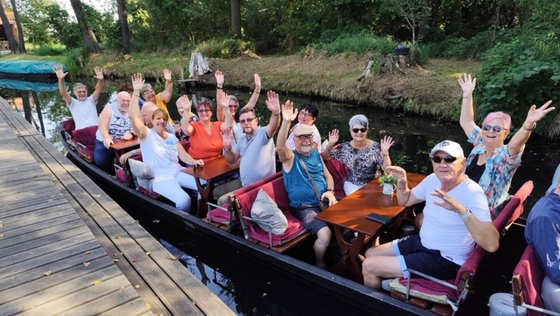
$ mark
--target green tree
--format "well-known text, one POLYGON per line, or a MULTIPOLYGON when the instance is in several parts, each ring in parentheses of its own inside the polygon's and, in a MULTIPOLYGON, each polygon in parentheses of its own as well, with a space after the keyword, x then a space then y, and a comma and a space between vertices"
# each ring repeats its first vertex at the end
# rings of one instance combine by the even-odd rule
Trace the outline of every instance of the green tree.
POLYGON ((78 24, 80 28, 86 48, 90 51, 96 53, 100 53, 101 49, 98 43, 94 32, 90 25, 87 15, 85 13, 80 0, 70 0, 72 7, 78 21, 78 24))

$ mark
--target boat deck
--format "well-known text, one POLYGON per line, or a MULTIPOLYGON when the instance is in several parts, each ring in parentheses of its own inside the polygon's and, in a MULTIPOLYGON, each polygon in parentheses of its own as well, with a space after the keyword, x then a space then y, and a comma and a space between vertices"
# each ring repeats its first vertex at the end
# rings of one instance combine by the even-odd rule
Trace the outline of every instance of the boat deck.
POLYGON ((0 97, 0 315, 20 314, 67 314, 71 315, 90 314, 155 315, 233 315, 232 311, 198 280, 156 240, 145 230, 15 111, 10 108, 5 100, 0 97))

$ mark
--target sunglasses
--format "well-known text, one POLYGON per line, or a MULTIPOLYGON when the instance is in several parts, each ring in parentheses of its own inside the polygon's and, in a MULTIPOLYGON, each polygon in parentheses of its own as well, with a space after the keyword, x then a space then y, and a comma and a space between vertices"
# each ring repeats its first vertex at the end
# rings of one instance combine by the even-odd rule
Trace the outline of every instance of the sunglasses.
POLYGON ((313 141, 313 135, 299 135, 301 136, 297 136, 295 137, 299 138, 300 141, 305 141, 306 139, 311 141, 312 139, 313 141))
POLYGON ((443 157, 439 156, 435 156, 431 158, 432 161, 437 164, 441 163, 443 161, 449 164, 454 162, 458 159, 455 157, 453 157, 449 155, 443 157))
POLYGON ((242 124, 249 123, 256 119, 256 117, 252 117, 254 118, 241 119, 238 121, 242 124))
POLYGON ((489 124, 486 124, 482 126, 482 130, 487 131, 494 130, 494 132, 498 133, 503 130, 507 130, 507 129, 497 125, 493 126, 489 124))
POLYGON ((207 112, 212 112, 212 110, 210 109, 201 109, 197 111, 200 113, 207 112))
POLYGON ((365 133, 367 130, 367 128, 354 128, 352 129, 353 133, 357 133, 360 132, 365 133))

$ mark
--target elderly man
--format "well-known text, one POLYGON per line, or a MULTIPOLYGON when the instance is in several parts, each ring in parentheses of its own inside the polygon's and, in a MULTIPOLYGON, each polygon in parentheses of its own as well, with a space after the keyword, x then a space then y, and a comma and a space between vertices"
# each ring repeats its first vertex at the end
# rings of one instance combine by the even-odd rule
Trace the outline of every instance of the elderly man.
MULTIPOLYGON (((525 229, 525 237, 527 241, 534 249, 540 263, 546 275, 542 282, 542 297, 545 308, 558 312, 560 312, 560 245, 558 241, 560 240, 560 185, 556 182, 556 186, 553 191, 549 192, 536 203, 529 214, 525 229)), ((559 181, 556 177, 554 181, 559 181)))
POLYGON ((399 167, 387 167, 387 171, 397 177, 397 196, 399 204, 408 207, 425 200, 426 204, 423 213, 424 219, 419 234, 408 237, 368 249, 362 267, 365 285, 376 289, 380 287, 382 278, 409 277, 408 267, 438 278, 449 279, 454 277, 476 244, 490 252, 496 251, 499 243, 499 234, 492 224, 486 196, 478 184, 465 175, 466 160, 459 144, 447 140, 435 145, 430 154, 434 173, 428 176, 417 186, 411 190, 407 186, 406 171, 399 167))
POLYGON ((151 85, 146 83, 141 90, 142 95, 145 101, 153 102, 157 107, 162 109, 166 111, 169 116, 169 113, 167 108, 167 104, 170 100, 172 95, 172 91, 173 85, 172 80, 171 71, 167 69, 163 70, 165 82, 165 88, 163 92, 156 94, 151 85))
POLYGON ((104 78, 102 68, 98 67, 94 67, 95 75, 97 82, 94 92, 88 98, 87 91, 87 86, 80 82, 73 84, 73 92, 76 98, 71 97, 67 91, 64 82, 64 80, 68 73, 64 71, 62 65, 58 64, 53 69, 57 75, 58 81, 59 92, 70 110, 75 123, 75 129, 78 130, 91 126, 98 126, 98 117, 96 105, 100 94, 104 85, 104 78))
POLYGON ((277 144, 279 159, 282 163, 283 180, 288 196, 292 213, 304 223, 305 228, 317 236, 314 246, 316 266, 321 267, 325 266, 324 258, 327 247, 331 238, 332 234, 326 223, 314 218, 321 210, 321 203, 324 199, 328 200, 328 205, 332 205, 336 202, 333 179, 324 164, 318 151, 313 148, 313 128, 306 124, 300 124, 293 130, 295 150, 290 149, 286 143, 289 127, 297 116, 298 111, 293 109, 293 102, 287 101, 282 107, 283 121, 278 135, 277 144))
POLYGON ((113 166, 115 154, 113 150, 109 147, 114 143, 113 139, 117 138, 120 139, 129 140, 133 137, 132 133, 132 126, 128 114, 128 110, 130 103, 131 97, 128 92, 122 91, 117 94, 117 98, 115 103, 111 103, 105 106, 99 117, 99 127, 96 133, 96 139, 94 151, 94 163, 102 169, 110 173, 114 173, 113 166))
MULTIPOLYGON (((273 91, 268 91, 266 104, 271 114, 268 125, 265 127, 258 126, 258 119, 255 114, 254 109, 246 107, 240 111, 239 122, 243 132, 242 136, 235 142, 233 131, 229 128, 224 131, 222 135, 224 146, 224 157, 230 163, 234 163, 240 160, 240 169, 241 185, 246 186, 263 179, 274 174, 276 166, 275 151, 273 136, 278 129, 280 121, 280 108, 279 97, 277 93, 273 91)), ((227 109, 228 103, 224 102, 225 121, 226 127, 231 127, 235 124, 232 113, 227 109)), ((228 194, 223 194, 217 202, 221 205, 227 201, 228 194)))

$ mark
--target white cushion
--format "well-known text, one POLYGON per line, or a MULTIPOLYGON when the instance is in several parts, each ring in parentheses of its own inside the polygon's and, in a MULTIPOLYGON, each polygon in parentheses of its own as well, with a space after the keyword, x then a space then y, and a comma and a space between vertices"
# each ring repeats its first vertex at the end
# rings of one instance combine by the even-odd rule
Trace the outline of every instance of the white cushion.
POLYGON ((252 206, 251 213, 251 218, 255 220, 262 229, 275 235, 283 234, 287 228, 288 222, 286 217, 276 204, 263 189, 260 189, 252 206))
POLYGON ((153 191, 153 182, 154 176, 153 172, 149 167, 149 166, 142 162, 134 159, 129 159, 128 161, 132 175, 137 186, 149 190, 150 192, 153 191))

